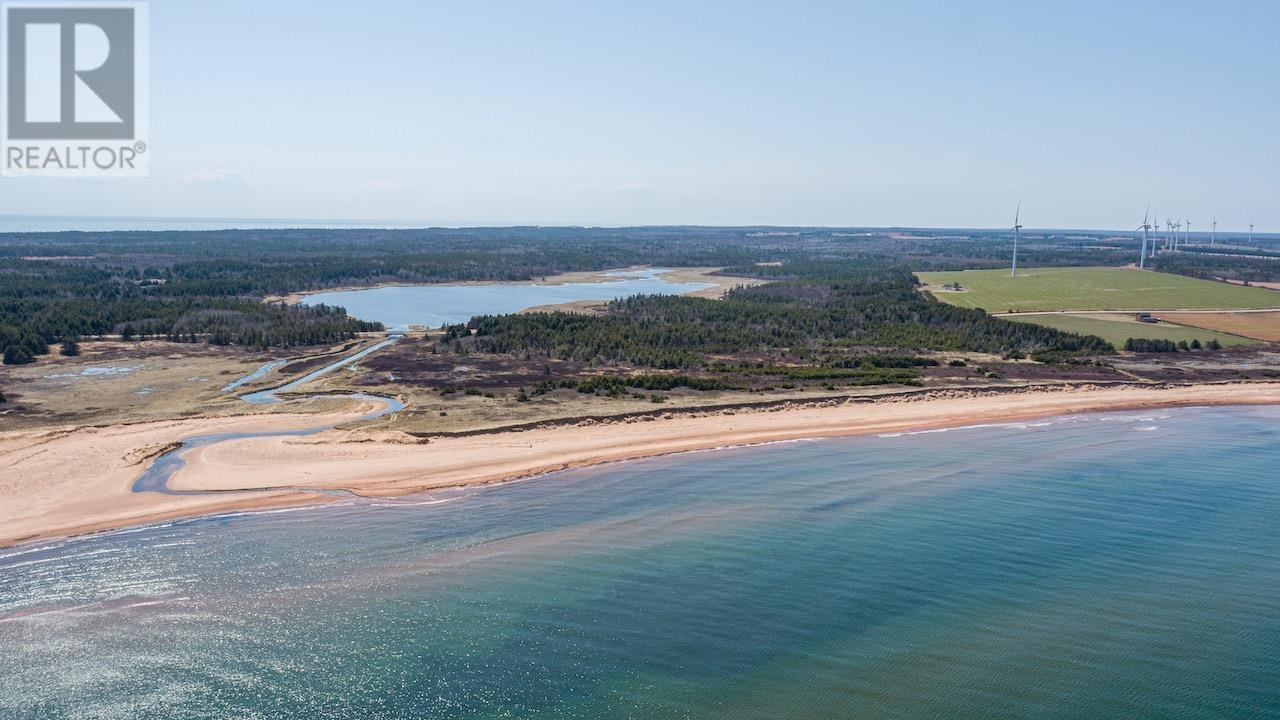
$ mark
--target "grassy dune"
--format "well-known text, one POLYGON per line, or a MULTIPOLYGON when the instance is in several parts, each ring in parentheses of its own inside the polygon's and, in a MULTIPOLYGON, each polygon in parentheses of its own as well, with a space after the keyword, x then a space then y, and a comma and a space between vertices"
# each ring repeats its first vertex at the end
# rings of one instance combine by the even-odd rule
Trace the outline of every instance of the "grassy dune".
POLYGON ((1176 310, 1181 309, 1212 310, 1280 308, 1280 293, 1270 290, 1127 268, 1102 267, 1034 268, 1020 270, 1016 278, 1010 277, 1008 269, 916 273, 938 300, 960 306, 982 308, 992 313, 1070 310, 1176 310), (942 290, 942 285, 958 282, 965 288, 960 292, 942 290))

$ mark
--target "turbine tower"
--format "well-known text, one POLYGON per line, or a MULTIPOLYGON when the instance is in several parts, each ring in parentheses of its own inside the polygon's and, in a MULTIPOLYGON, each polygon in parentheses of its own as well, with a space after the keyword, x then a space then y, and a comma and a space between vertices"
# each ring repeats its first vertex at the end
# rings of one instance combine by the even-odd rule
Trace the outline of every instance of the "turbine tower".
POLYGON ((1148 246, 1148 233, 1154 226, 1149 223, 1150 209, 1150 204, 1145 214, 1143 223, 1138 229, 1143 231, 1143 239, 1139 267, 1139 269, 1145 269, 1145 263, 1147 258, 1148 246))
POLYGON ((1024 225, 1019 224, 1020 214, 1020 202, 1019 200, 1015 214, 1015 221, 1012 227, 1014 235, 1013 254, 1011 272, 1011 277, 1016 277, 1017 265, 1017 255, 1020 230, 1024 225))
MULTIPOLYGON (((1154 258, 1156 254, 1157 247, 1156 249, 1157 242, 1156 237, 1152 237, 1150 245, 1150 253, 1149 257, 1154 258)), ((1151 226, 1152 232, 1158 230, 1158 213, 1153 213, 1151 217, 1151 222, 1153 223, 1151 226)))
POLYGON ((1215 214, 1213 218, 1212 224, 1211 239, 1211 245, 1216 245, 1216 229, 1217 223, 1215 214))
POLYGON ((1186 226, 1184 236, 1184 247, 1190 243, 1191 222, 1188 218, 1185 222, 1186 226))
POLYGON ((1252 223, 1249 224, 1250 229, 1249 238, 1250 243, 1252 244, 1253 240, 1253 234, 1255 225, 1252 223))

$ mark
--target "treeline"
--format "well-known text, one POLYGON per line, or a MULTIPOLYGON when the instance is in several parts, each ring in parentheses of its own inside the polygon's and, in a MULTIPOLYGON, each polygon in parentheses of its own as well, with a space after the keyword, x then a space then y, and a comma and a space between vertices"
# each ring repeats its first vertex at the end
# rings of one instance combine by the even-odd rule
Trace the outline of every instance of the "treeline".
POLYGON ((1236 254, 1242 251, 1220 254, 1209 254, 1214 248, 1198 248, 1198 251, 1159 254, 1152 261, 1152 267, 1157 270, 1205 279, 1224 279, 1245 282, 1280 282, 1280 256, 1271 257, 1270 253, 1248 254, 1236 254))
MULTIPOLYGON (((755 263, 837 260, 866 255, 893 257, 915 269, 997 267, 1009 261, 1013 239, 1001 231, 896 230, 852 228, 675 227, 627 228, 542 228, 538 227, 395 230, 229 230, 223 231, 0 234, 0 279, 26 283, 26 292, 42 292, 71 282, 136 284, 154 296, 262 296, 384 281, 527 280, 573 270, 598 270, 634 265, 767 267, 755 263)), ((1102 234, 1026 234, 1022 239, 1020 260, 1027 265, 1115 265, 1131 261, 1138 249, 1135 238, 1102 234)))
POLYGON ((733 385, 723 380, 685 375, 646 374, 634 375, 607 375, 593 376, 585 379, 565 378, 538 381, 530 394, 536 396, 558 389, 571 388, 585 394, 597 393, 615 395, 619 394, 625 389, 656 391, 665 391, 681 388, 705 391, 731 389, 733 385))
POLYGON ((329 343, 349 338, 356 332, 381 329, 379 324, 358 321, 333 308, 289 308, 260 302, 266 296, 343 285, 386 281, 529 280, 568 270, 597 270, 651 262, 675 265, 718 265, 744 262, 757 256, 768 241, 733 243, 745 230, 656 229, 633 232, 576 228, 506 228, 498 229, 397 231, 309 230, 15 234, 0 235, 0 348, 16 363, 47 352, 47 345, 76 337, 115 335, 268 347, 329 343))
POLYGON ((474 344, 481 351, 592 362, 619 362, 648 367, 674 369, 706 366, 709 355, 783 352, 799 359, 818 359, 860 348, 895 348, 1025 354, 1045 350, 1073 353, 1105 353, 1114 349, 1100 338, 1078 336, 1035 325, 1002 321, 980 311, 946 305, 917 292, 913 275, 904 267, 882 258, 867 257, 842 263, 820 262, 762 269, 760 273, 791 276, 764 285, 733 290, 722 300, 664 296, 637 296, 610 303, 605 315, 547 313, 475 317, 467 326, 475 331, 474 344))
POLYGON ((1224 256, 1241 256, 1265 258, 1270 258, 1280 260, 1280 250, 1268 248, 1233 245, 1234 246, 1210 245, 1185 245, 1180 247, 1179 252, 1197 254, 1202 254, 1224 256))
MULTIPOLYGON (((0 234, 0 348, 34 357, 67 338, 113 334, 264 346, 328 343, 378 326, 349 319, 341 310, 284 309, 259 302, 266 296, 388 281, 530 280, 573 270, 598 270, 635 265, 729 267, 729 272, 772 280, 768 286, 731 293, 728 303, 677 298, 637 298, 614 304, 606 316, 517 317, 481 323, 483 343, 502 352, 533 352, 677 368, 699 363, 704 354, 754 348, 787 349, 798 354, 845 346, 912 347, 1030 353, 1103 351, 1096 339, 1084 340, 1028 324, 1007 323, 919 297, 905 269, 995 267, 1008 262, 1012 242, 1005 232, 851 228, 677 227, 631 228, 482 228, 402 230, 228 230, 224 231, 0 234)), ((1023 265, 1121 264, 1138 251, 1135 238, 1097 233, 1026 234, 1020 252, 1023 265)), ((1182 253, 1159 256, 1158 267, 1172 272, 1258 281, 1275 278, 1278 261, 1182 253)))
POLYGON ((32 362, 37 356, 48 354, 49 350, 49 344, 42 336, 28 329, 5 325, 0 325, 0 356, 5 364, 24 364, 32 362))
POLYGON ((777 242, 746 238, 742 229, 661 228, 625 230, 573 228, 498 228, 480 229, 389 231, 361 230, 290 230, 148 233, 59 233, 36 235, 0 235, 0 275, 18 281, 29 280, 27 290, 39 292, 75 279, 87 282, 113 281, 141 285, 154 296, 263 296, 349 285, 390 281, 423 282, 473 280, 530 280, 569 270, 601 270, 637 264, 662 264, 682 266, 723 265, 750 261, 779 246, 777 242))
POLYGON ((90 336, 118 335, 125 340, 163 339, 175 342, 207 342, 218 345, 240 345, 258 348, 304 346, 337 342, 355 337, 357 333, 382 329, 382 325, 350 318, 343 309, 324 306, 288 306, 276 303, 265 303, 249 298, 197 298, 163 299, 132 297, 79 297, 67 299, 31 297, 14 299, 0 297, 0 351, 6 364, 23 364, 49 352, 50 343, 63 343, 64 355, 79 352, 75 339, 90 336))
MULTIPOLYGON (((762 375, 784 380, 813 381, 818 380, 837 381, 846 386, 863 386, 896 384, 919 385, 920 372, 914 368, 880 368, 869 365, 861 365, 841 368, 827 367, 787 367, 771 365, 744 372, 740 369, 716 371, 725 373, 725 377, 707 377, 682 374, 662 374, 644 373, 629 375, 596 375, 585 378, 563 378, 542 380, 535 384, 530 395, 535 397, 557 389, 574 388, 581 393, 617 396, 629 391, 668 391, 682 388, 699 391, 734 390, 754 387, 741 381, 743 375, 762 375)), ((757 384, 753 389, 762 389, 757 384)))
POLYGON ((1203 349, 1219 350, 1223 347, 1217 339, 1212 339, 1203 344, 1196 338, 1189 342, 1185 340, 1175 341, 1163 339, 1130 338, 1125 341, 1123 349, 1130 352, 1143 353, 1167 353, 1184 352, 1203 349))

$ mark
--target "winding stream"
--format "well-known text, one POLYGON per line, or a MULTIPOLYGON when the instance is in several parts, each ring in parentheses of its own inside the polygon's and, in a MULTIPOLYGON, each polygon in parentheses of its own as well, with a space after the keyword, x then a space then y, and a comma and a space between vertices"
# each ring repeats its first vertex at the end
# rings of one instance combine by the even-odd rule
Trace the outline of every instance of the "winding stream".
MULTIPOLYGON (((272 437, 301 437, 317 434, 333 428, 340 423, 326 423, 312 427, 281 431, 241 432, 215 433, 190 437, 183 440, 182 445, 160 455, 135 482, 132 488, 133 493, 152 492, 173 495, 195 495, 291 489, 330 494, 336 491, 293 486, 208 490, 177 490, 167 486, 173 474, 186 465, 185 457, 192 449, 231 440, 272 437)), ((333 362, 285 384, 241 396, 241 400, 254 405, 275 404, 288 401, 279 398, 279 393, 291 392, 326 374, 350 365, 371 354, 400 340, 404 335, 395 334, 371 346, 333 362)), ((393 397, 361 393, 335 394, 310 394, 306 398, 332 398, 376 401, 385 405, 357 418, 355 422, 364 422, 397 412, 406 406, 403 402, 393 397)), ((261 377, 283 364, 286 360, 274 360, 263 365, 251 373, 225 386, 223 391, 230 391, 261 377)))
MULTIPOLYGON (((616 280, 603 282, 475 284, 436 284, 390 287, 311 294, 304 299, 304 304, 326 303, 346 307, 352 316, 381 322, 390 329, 388 338, 337 360, 285 384, 239 396, 241 400, 257 406, 287 402, 279 394, 293 392, 319 378, 354 363, 400 340, 409 326, 431 326, 464 321, 476 315, 517 312, 528 307, 585 300, 607 300, 639 294, 684 294, 713 286, 708 283, 676 283, 664 279, 665 267, 603 272, 616 280)), ((236 492, 295 490, 332 494, 336 491, 292 486, 215 490, 174 490, 168 484, 174 473, 186 465, 185 456, 195 448, 231 440, 266 437, 299 437, 317 434, 333 428, 337 423, 327 423, 297 430, 206 434, 183 439, 182 445, 160 455, 135 482, 131 491, 184 495, 236 492)), ((361 393, 340 394, 307 394, 307 398, 339 398, 377 401, 386 405, 359 418, 357 422, 369 421, 402 410, 405 404, 395 398, 361 393)), ((286 364, 284 359, 271 361, 221 388, 230 393, 286 364)))
POLYGON ((272 370, 285 364, 288 360, 281 359, 270 361, 262 365, 251 373, 229 383, 221 388, 221 392, 231 392, 246 384, 264 376, 272 370))
MULTIPOLYGON (((266 404, 275 404, 282 401, 277 394, 290 392, 336 370, 353 364, 367 356, 404 338, 402 334, 393 334, 386 339, 362 350, 345 357, 283 385, 248 394, 240 397, 246 402, 257 405, 266 404)), ((241 380, 246 382, 256 374, 259 378, 263 373, 263 367, 241 380)), ((368 395, 354 395, 358 397, 383 397, 368 395)), ((269 368, 273 363, 268 363, 264 368, 269 368)), ((240 380, 233 385, 243 384, 240 380)))

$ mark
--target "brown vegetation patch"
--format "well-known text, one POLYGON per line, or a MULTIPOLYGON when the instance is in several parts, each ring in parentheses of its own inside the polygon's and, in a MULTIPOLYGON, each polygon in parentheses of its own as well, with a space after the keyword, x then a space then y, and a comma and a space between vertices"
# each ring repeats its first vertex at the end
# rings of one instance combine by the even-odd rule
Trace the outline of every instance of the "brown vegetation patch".
POLYGON ((1280 342, 1280 311, 1273 312, 1227 313, 1161 313, 1160 317, 1174 323, 1252 338, 1269 342, 1280 342))
POLYGON ((394 382, 406 385, 431 388, 515 388, 529 386, 549 377, 577 376, 586 373, 586 364, 579 362, 550 359, 524 360, 505 355, 474 353, 461 354, 445 349, 430 338, 407 338, 362 360, 360 366, 370 373, 383 376, 382 381, 393 375, 394 382))

